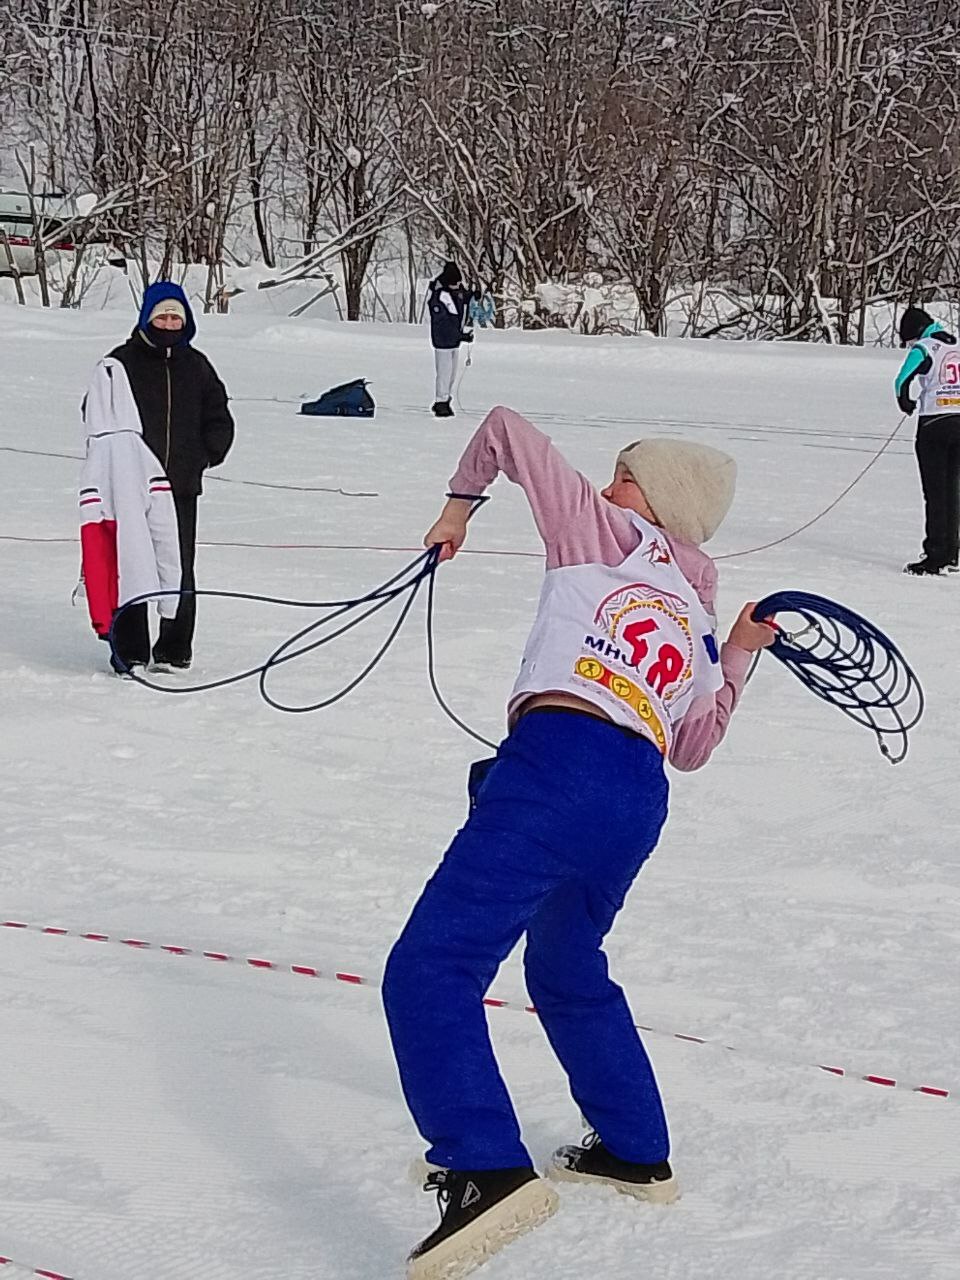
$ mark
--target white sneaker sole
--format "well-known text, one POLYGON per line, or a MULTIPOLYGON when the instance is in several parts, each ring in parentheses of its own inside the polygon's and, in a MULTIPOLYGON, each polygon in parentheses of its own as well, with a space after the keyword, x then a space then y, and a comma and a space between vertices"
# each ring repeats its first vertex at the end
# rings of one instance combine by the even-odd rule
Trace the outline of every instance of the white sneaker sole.
POLYGON ((609 1186, 621 1194, 627 1195, 639 1200, 665 1205, 673 1203, 680 1197, 680 1188, 675 1176, 665 1180, 642 1184, 632 1183, 610 1177, 580 1173, 556 1162, 551 1162, 546 1171, 546 1176, 552 1180, 587 1185, 609 1186))
POLYGON ((559 1206, 558 1194, 541 1179, 527 1183, 489 1209, 466 1227, 438 1245, 427 1254, 410 1260, 407 1266, 407 1280, 462 1280, 508 1244, 541 1224, 554 1214, 559 1206))

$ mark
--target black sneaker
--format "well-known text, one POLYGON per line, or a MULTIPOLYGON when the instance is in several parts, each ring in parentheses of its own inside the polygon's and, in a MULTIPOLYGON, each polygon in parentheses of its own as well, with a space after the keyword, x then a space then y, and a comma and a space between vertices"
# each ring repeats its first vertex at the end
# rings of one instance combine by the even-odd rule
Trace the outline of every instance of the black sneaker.
POLYGON ((151 666, 151 670, 158 672, 172 672, 182 670, 187 670, 191 667, 192 661, 191 657, 183 658, 171 658, 158 654, 154 654, 151 666))
POLYGON ((903 571, 906 574, 917 576, 939 576, 945 567, 932 562, 925 557, 915 562, 911 562, 905 565, 903 571))
POLYGON ((557 1180, 608 1185, 620 1192, 641 1199, 663 1204, 671 1203, 679 1197, 679 1188, 668 1161, 651 1164, 631 1163, 618 1158, 606 1148, 596 1133, 591 1133, 580 1146, 564 1146, 554 1152, 547 1175, 557 1180))
POLYGON ((442 1219, 436 1230, 422 1241, 408 1256, 407 1280, 460 1280, 513 1240, 543 1222, 555 1212, 559 1202, 555 1191, 529 1167, 479 1171, 438 1170, 427 1177, 423 1190, 437 1192, 442 1219))
POLYGON ((433 404, 432 409, 434 416, 445 418, 455 416, 449 399, 447 400, 438 400, 433 404))

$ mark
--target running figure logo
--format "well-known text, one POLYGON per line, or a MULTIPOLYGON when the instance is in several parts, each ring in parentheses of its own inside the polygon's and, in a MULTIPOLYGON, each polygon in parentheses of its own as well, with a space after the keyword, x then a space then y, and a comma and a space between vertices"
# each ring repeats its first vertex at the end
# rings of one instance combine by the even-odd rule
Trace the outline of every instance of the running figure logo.
POLYGON ((665 542, 661 542, 659 539, 655 538, 649 545, 643 553, 644 557, 651 565, 670 564, 672 560, 669 549, 665 542))

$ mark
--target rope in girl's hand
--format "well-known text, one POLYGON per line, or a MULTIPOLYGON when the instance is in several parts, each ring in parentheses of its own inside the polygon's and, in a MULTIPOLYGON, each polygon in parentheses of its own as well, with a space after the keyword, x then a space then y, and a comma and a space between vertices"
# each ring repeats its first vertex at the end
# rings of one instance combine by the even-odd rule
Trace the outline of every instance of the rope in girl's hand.
POLYGON ((752 615, 758 621, 786 612, 799 616, 802 625, 790 632, 776 623, 777 638, 767 650, 819 698, 843 711, 849 718, 873 731, 882 754, 892 765, 903 761, 908 751, 908 732, 918 724, 925 707, 924 693, 916 675, 894 642, 870 621, 846 607, 824 597, 805 592, 787 591, 768 596, 757 604, 752 615), (896 739, 896 746, 892 751, 886 739, 896 739))
MULTIPOLYGON (((434 629, 435 577, 444 544, 434 544, 378 587, 358 597, 328 601, 300 601, 248 593, 212 590, 152 592, 133 598, 116 611, 108 636, 116 668, 143 686, 166 693, 194 693, 224 687, 257 676, 260 696, 276 710, 298 714, 327 708, 344 698, 370 675, 395 642, 425 581, 427 585, 426 629, 428 680, 437 704, 456 725, 480 743, 495 749, 495 744, 473 730, 448 705, 437 683, 434 629), (118 620, 126 610, 153 599, 190 594, 324 610, 324 614, 283 641, 263 663, 228 677, 189 686, 158 685, 127 666, 116 651, 115 636, 118 620), (394 601, 405 598, 398 616, 374 656, 339 692, 317 701, 296 705, 283 703, 267 690, 267 677, 272 670, 338 639, 394 601), (314 639, 307 638, 357 610, 357 615, 314 639)), ((924 709, 924 695, 916 675, 894 643, 872 623, 841 604, 813 594, 787 591, 769 596, 756 605, 752 616, 759 622, 785 612, 798 614, 804 625, 791 633, 776 622, 777 638, 768 650, 816 695, 875 733, 882 754, 892 763, 899 763, 907 756, 908 732, 919 722, 924 709), (897 748, 892 751, 886 739, 896 737, 897 748)), ((473 516, 484 499, 477 497, 467 519, 473 516)))
POLYGON ((291 713, 303 713, 324 709, 343 699, 370 675, 395 642, 411 610, 423 583, 427 582, 426 630, 429 686, 442 710, 458 727, 484 745, 496 749, 496 745, 472 729, 451 710, 439 688, 435 667, 434 609, 435 605, 434 580, 442 548, 437 544, 427 549, 381 585, 358 597, 327 601, 300 601, 251 593, 214 590, 148 592, 127 601, 116 611, 107 637, 116 668, 135 682, 158 692, 179 694, 198 693, 228 686, 257 677, 259 695, 275 710, 291 713), (153 600, 184 596, 201 596, 266 603, 289 607, 325 610, 324 616, 308 624, 277 646, 263 663, 223 678, 191 685, 170 685, 153 682, 126 663, 116 650, 117 622, 128 609, 153 600), (363 669, 336 693, 318 701, 301 704, 286 704, 267 691, 267 677, 274 669, 338 639, 394 601, 407 596, 383 643, 363 669), (356 616, 328 632, 303 644, 312 634, 360 609, 356 616))

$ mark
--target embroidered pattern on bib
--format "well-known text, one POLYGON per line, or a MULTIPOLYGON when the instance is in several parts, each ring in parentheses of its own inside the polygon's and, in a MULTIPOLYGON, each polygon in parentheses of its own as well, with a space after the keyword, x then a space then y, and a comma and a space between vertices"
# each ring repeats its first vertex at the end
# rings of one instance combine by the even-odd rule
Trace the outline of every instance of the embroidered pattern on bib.
POLYGON ((632 680, 611 670, 596 658, 584 655, 579 658, 574 667, 575 675, 598 684, 607 689, 631 708, 644 722, 662 755, 667 753, 668 745, 663 725, 648 697, 632 680))

